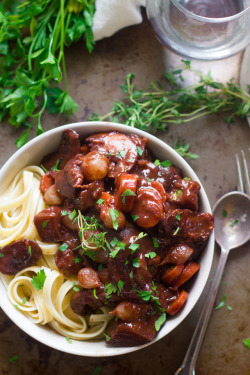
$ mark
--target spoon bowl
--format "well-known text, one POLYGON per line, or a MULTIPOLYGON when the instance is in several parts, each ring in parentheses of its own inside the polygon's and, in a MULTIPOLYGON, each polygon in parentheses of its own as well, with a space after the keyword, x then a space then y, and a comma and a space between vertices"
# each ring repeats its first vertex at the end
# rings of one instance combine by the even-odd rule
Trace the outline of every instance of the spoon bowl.
POLYGON ((238 247, 242 245, 250 239, 250 197, 246 194, 238 191, 234 191, 224 195, 217 202, 213 210, 214 218, 214 224, 215 238, 219 245, 225 249, 229 250, 238 247))

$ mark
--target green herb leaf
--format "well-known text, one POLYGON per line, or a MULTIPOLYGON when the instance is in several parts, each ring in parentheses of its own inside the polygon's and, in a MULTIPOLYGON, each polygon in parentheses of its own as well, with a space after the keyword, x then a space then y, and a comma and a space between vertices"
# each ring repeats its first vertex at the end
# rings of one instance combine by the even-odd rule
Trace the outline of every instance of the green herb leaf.
POLYGON ((109 211, 113 224, 113 228, 116 230, 117 230, 119 226, 117 221, 117 217, 119 217, 119 212, 117 210, 110 208, 109 211))
POLYGON ((105 297, 109 297, 112 293, 116 293, 117 291, 116 287, 111 283, 107 283, 106 285, 105 283, 104 290, 107 296, 105 297))
POLYGON ((4 255, 1 251, 0 253, 0 258, 3 257, 4 257, 4 255))
POLYGON ((137 215, 131 215, 131 216, 134 222, 135 221, 139 218, 138 217, 137 215))
POLYGON ((46 278, 46 275, 44 269, 41 269, 37 274, 37 276, 33 276, 31 282, 33 286, 34 286, 37 291, 38 291, 43 288, 46 278))
POLYGON ((68 211, 62 210, 61 212, 61 216, 65 216, 69 214, 68 211))
POLYGON ((157 238, 153 237, 152 238, 154 247, 159 247, 159 244, 157 238))
POLYGON ((80 290, 81 289, 77 287, 75 282, 73 282, 73 289, 75 292, 79 292, 80 290))
POLYGON ((96 204, 101 204, 105 201, 102 199, 98 199, 96 202, 96 204))
POLYGON ((61 252, 63 252, 68 249, 68 245, 65 243, 63 243, 59 248, 61 252))
POLYGON ((76 217, 77 213, 75 209, 69 214, 69 218, 71 221, 76 217))
POLYGON ((156 257, 158 255, 154 252, 149 252, 151 253, 145 254, 146 259, 147 258, 148 258, 152 259, 156 257))
POLYGON ((46 228, 47 224, 48 224, 49 220, 47 220, 43 222, 42 225, 43 228, 46 228))
POLYGON ((180 229, 180 227, 177 227, 177 228, 173 234, 173 236, 176 236, 180 229))
POLYGON ((126 189, 122 195, 121 196, 123 197, 122 200, 123 205, 125 205, 125 200, 126 198, 124 197, 129 196, 136 196, 136 194, 132 191, 130 189, 126 189))
POLYGON ((143 152, 143 151, 138 145, 137 148, 137 152, 139 156, 142 156, 143 152))
POLYGON ((121 280, 119 280, 117 286, 118 286, 119 292, 121 292, 124 285, 124 282, 121 280))
POLYGON ((222 212, 222 216, 225 218, 226 218, 228 214, 227 210, 224 209, 222 212))
POLYGON ((243 344, 250 350, 250 338, 248 338, 243 340, 242 339, 243 344))
POLYGON ((12 356, 14 357, 9 358, 9 360, 12 364, 16 364, 18 359, 18 356, 16 355, 12 356))
POLYGON ((28 252, 31 257, 32 254, 32 249, 30 245, 28 248, 28 252))
POLYGON ((133 267, 138 268, 139 268, 140 264, 139 258, 134 258, 132 262, 133 267))
POLYGON ((24 304, 26 304, 27 301, 26 298, 23 298, 21 303, 24 304))
POLYGON ((105 333, 102 334, 105 336, 106 341, 110 341, 111 337, 109 336, 105 333))
POLYGON ((161 327, 164 323, 166 320, 166 313, 164 313, 166 312, 162 313, 160 317, 159 317, 155 323, 155 328, 157 332, 159 331, 161 327))
POLYGON ((139 244, 131 243, 133 244, 129 245, 129 249, 133 250, 130 252, 133 253, 141 246, 139 244))
POLYGON ((70 344, 72 343, 72 341, 70 337, 68 336, 66 337, 65 337, 67 342, 70 344))
POLYGON ((154 162, 155 165, 157 166, 161 165, 163 167, 168 167, 172 165, 172 163, 168 160, 166 160, 162 162, 159 161, 161 160, 156 159, 154 162))
POLYGON ((215 308, 215 310, 217 310, 223 307, 224 305, 225 307, 226 299, 226 294, 224 294, 221 301, 215 308))
POLYGON ((96 293, 96 289, 94 287, 93 292, 93 294, 95 299, 98 299, 98 297, 96 293))
POLYGON ((239 221, 240 220, 236 219, 230 224, 231 227, 232 225, 232 227, 236 225, 239 221))

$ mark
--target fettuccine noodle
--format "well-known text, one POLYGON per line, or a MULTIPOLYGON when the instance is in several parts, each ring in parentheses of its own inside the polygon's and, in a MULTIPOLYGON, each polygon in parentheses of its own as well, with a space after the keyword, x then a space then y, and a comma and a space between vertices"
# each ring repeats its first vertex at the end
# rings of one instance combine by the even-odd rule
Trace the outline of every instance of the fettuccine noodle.
POLYGON ((84 340, 102 338, 107 325, 112 318, 107 307, 100 307, 98 314, 94 314, 87 317, 74 313, 70 306, 70 300, 75 288, 78 284, 76 278, 66 278, 63 274, 59 272, 55 262, 55 255, 60 245, 53 243, 45 243, 41 242, 34 224, 34 217, 37 213, 46 208, 40 189, 40 180, 44 173, 42 169, 36 166, 30 166, 20 171, 9 186, 0 197, 0 249, 17 240, 24 239, 28 239, 37 242, 41 249, 43 254, 42 258, 37 263, 37 265, 25 268, 13 276, 0 274, 0 278, 7 290, 7 294, 10 301, 16 308, 34 323, 43 325, 47 324, 62 335, 70 337, 77 340, 84 340), (44 270, 46 277, 43 288, 37 291, 32 283, 32 277, 42 270, 44 270))

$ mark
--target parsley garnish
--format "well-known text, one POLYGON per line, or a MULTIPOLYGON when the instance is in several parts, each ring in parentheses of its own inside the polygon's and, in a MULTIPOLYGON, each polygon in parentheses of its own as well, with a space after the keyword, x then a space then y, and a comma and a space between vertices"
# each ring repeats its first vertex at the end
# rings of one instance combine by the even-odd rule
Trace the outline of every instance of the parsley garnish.
POLYGON ((250 350, 250 338, 248 338, 243 340, 242 339, 243 344, 250 350))
POLYGON ((31 282, 33 286, 34 286, 37 291, 38 291, 43 288, 45 282, 46 276, 44 269, 41 269, 37 274, 37 276, 33 276, 31 282))
POLYGON ((77 213, 75 209, 69 214, 69 218, 71 221, 76 217, 77 213))
POLYGON ((164 313, 166 312, 162 313, 160 317, 159 317, 155 323, 155 328, 157 332, 159 331, 161 327, 164 323, 166 320, 166 313, 164 313))
POLYGON ((81 289, 77 287, 75 282, 73 282, 73 289, 75 292, 79 292, 80 290, 81 289))
POLYGON ((142 156, 143 152, 143 151, 138 145, 137 147, 137 154, 138 152, 139 156, 142 156))
POLYGON ((106 294, 106 298, 110 298, 109 297, 112 293, 116 293, 117 292, 117 288, 111 283, 107 283, 106 285, 105 283, 104 290, 106 294))
POLYGON ((121 194, 122 198, 122 202, 124 206, 125 204, 126 196, 136 196, 136 194, 132 191, 130 189, 126 189, 122 195, 121 194))
POLYGON ((153 237, 152 238, 154 247, 159 247, 159 244, 157 238, 153 237))
POLYGON ((119 280, 117 285, 119 290, 119 294, 120 294, 124 285, 124 282, 121 280, 119 280))
POLYGON ((133 243, 130 245, 129 244, 129 249, 133 250, 130 252, 133 253, 141 246, 139 244, 133 243))
POLYGON ((117 210, 110 208, 109 211, 113 224, 113 228, 116 230, 117 230, 119 226, 117 221, 117 217, 119 217, 119 212, 117 210))
POLYGON ((133 267, 138 268, 139 268, 140 264, 139 258, 134 258, 132 262, 133 267))
POLYGON ((69 214, 68 211, 62 210, 61 212, 61 216, 65 216, 69 214))
POLYGON ((105 337, 106 341, 110 341, 111 337, 104 333, 103 334, 105 337))
POLYGON ((67 342, 70 344, 72 343, 72 341, 70 337, 68 336, 66 337, 65 337, 67 342))
POLYGON ((98 299, 98 297, 96 293, 96 289, 94 287, 93 292, 93 294, 95 299, 98 299))
POLYGON ((4 255, 1 251, 0 253, 0 258, 3 257, 4 257, 4 255))
POLYGON ((26 298, 23 298, 22 302, 20 303, 25 304, 26 304, 27 301, 26 298))
POLYGON ((100 200, 99 198, 96 202, 96 204, 101 204, 105 201, 104 200, 100 198, 100 200))
POLYGON ((60 162, 59 158, 56 162, 55 166, 52 167, 51 170, 58 171, 59 171, 58 168, 60 162))
POLYGON ((32 249, 30 245, 28 248, 28 252, 31 257, 32 254, 32 249))
POLYGON ((43 222, 42 225, 43 228, 46 228, 47 224, 48 224, 49 220, 47 220, 43 222))
POLYGON ((82 260, 82 258, 74 258, 73 260, 75 264, 76 262, 76 264, 81 262, 82 260))
POLYGON ((179 222, 181 218, 180 215, 183 213, 181 212, 179 212, 176 216, 176 218, 179 222))
POLYGON ((232 307, 226 304, 226 294, 224 294, 222 298, 220 303, 215 307, 215 310, 217 310, 223 307, 224 306, 226 306, 229 311, 233 310, 232 309, 232 307))
POLYGON ((235 220, 229 225, 233 227, 235 225, 240 221, 237 219, 235 220))
POLYGON ((9 358, 9 360, 12 364, 16 364, 18 359, 18 356, 16 355, 12 356, 14 357, 9 358))
POLYGON ((120 149, 119 154, 122 159, 124 159, 126 155, 126 151, 122 150, 121 151, 120 149))
POLYGON ((161 165, 163 167, 168 167, 172 165, 172 163, 168 160, 166 160, 162 162, 159 161, 161 160, 156 159, 154 162, 155 165, 157 166, 161 165))
POLYGON ((151 252, 147 254, 145 254, 146 259, 147 258, 154 259, 152 258, 156 257, 157 254, 155 252, 151 252))
POLYGON ((228 214, 227 210, 224 209, 222 212, 222 216, 226 218, 228 214))
POLYGON ((65 243, 63 243, 59 248, 61 252, 63 252, 68 249, 69 246, 65 243))
POLYGON ((138 219, 138 215, 131 215, 131 216, 134 222, 135 221, 138 219))

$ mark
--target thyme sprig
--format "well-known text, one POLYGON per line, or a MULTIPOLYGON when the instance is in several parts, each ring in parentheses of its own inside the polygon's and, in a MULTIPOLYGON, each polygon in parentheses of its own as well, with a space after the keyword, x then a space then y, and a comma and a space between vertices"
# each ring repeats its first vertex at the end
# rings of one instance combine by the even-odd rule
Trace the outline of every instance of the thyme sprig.
POLYGON ((147 90, 136 89, 133 80, 135 76, 130 72, 126 77, 125 84, 121 86, 122 91, 126 94, 122 101, 115 101, 114 105, 110 112, 103 116, 94 113, 90 115, 90 120, 108 120, 116 122, 122 122, 130 126, 153 132, 166 130, 169 124, 184 124, 211 113, 226 112, 229 114, 224 120, 229 124, 233 124, 235 116, 244 117, 250 113, 250 94, 245 91, 238 85, 231 80, 225 84, 220 83, 213 80, 211 73, 205 74, 191 68, 190 61, 181 60, 184 64, 170 71, 166 71, 164 76, 169 89, 164 89, 162 84, 151 82, 147 90), (193 84, 181 87, 179 83, 184 81, 183 73, 188 70, 198 77, 198 82, 193 84))

